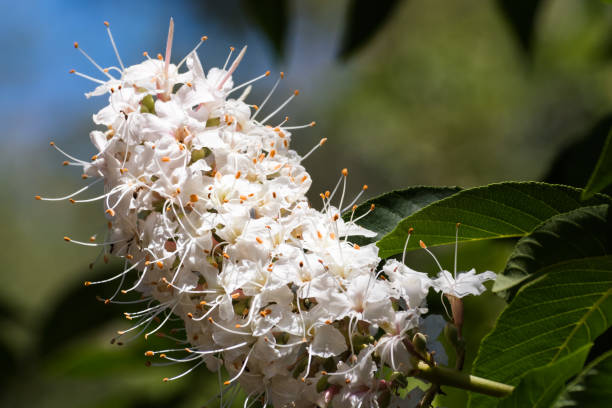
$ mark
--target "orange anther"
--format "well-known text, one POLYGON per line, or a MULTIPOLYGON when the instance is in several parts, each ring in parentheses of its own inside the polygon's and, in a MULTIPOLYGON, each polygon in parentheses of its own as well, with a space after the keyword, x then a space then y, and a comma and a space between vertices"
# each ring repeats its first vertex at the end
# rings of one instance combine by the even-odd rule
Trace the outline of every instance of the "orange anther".
POLYGON ((160 270, 161 269, 165 266, 164 265, 162 261, 157 261, 156 264, 160 270))
POLYGON ((341 172, 344 177, 346 177, 348 174, 348 170, 347 168, 343 168, 341 172))
POLYGON ((141 54, 146 57, 148 56, 148 52, 146 51, 145 51, 141 54))
POLYGON ((362 189, 364 190, 362 191, 366 191, 368 189, 368 185, 363 185, 362 189))
POLYGON ((93 155, 91 158, 92 162, 93 161, 97 160, 98 156, 97 155, 93 155))
POLYGON ((163 382, 168 382, 169 380, 167 377, 165 378, 163 378, 163 382))
POLYGON ((64 241, 69 242, 72 240, 68 237, 66 236, 63 237, 64 241))
POLYGON ((154 355, 154 352, 152 351, 147 351, 143 354, 145 354, 145 356, 150 357, 154 355))
POLYGON ((322 235, 320 231, 317 231, 317 235, 319 239, 322 239, 322 235))
POLYGON ((259 244, 263 244, 263 242, 261 238, 257 237, 256 236, 256 240, 259 244))
POLYGON ((373 211, 375 208, 375 204, 371 204, 370 209, 370 211, 373 211))
POLYGON ((272 159, 276 154, 276 150, 272 149, 269 154, 272 159))
POLYGON ((424 249, 428 248, 427 247, 425 243, 421 240, 419 242, 420 247, 424 249))
POLYGON ((238 170, 235 175, 235 178, 238 179, 240 178, 241 174, 240 170, 239 172, 238 170))
POLYGON ((35 198, 37 200, 42 200, 41 196, 40 195, 36 195, 35 198))
POLYGON ((311 127, 314 127, 316 124, 315 120, 314 122, 313 120, 310 124, 311 127))
POLYGON ((69 162, 68 161, 64 161, 63 160, 62 165, 65 166, 69 165, 69 162))
POLYGON ((70 198, 69 201, 71 204, 75 204, 76 202, 74 199, 70 198))
POLYGON ((69 72, 69 73, 74 74, 76 71, 73 69, 72 68, 69 72))
POLYGON ((225 258, 228 259, 230 259, 230 256, 226 253, 225 252, 221 255, 225 258))
POLYGON ((191 319, 193 318, 193 315, 190 311, 188 314, 187 312, 187 317, 191 319))
POLYGON ((170 160, 170 158, 166 156, 165 156, 160 159, 164 162, 169 162, 170 160))
POLYGON ((270 71, 268 71, 270 70, 266 71, 264 75, 267 76, 271 75, 270 74, 270 71))
POLYGON ((104 212, 108 214, 112 217, 116 216, 115 215, 115 211, 112 209, 110 208, 108 209, 104 212))
POLYGON ((95 236, 91 236, 89 239, 90 242, 95 242, 96 238, 95 236))
POLYGON ((51 145, 49 146, 55 146, 55 144, 52 140, 49 144, 51 145))
POLYGON ((79 46, 78 42, 74 42, 74 47, 75 49, 79 47, 79 46))
POLYGON ((163 60, 163 58, 162 54, 158 53, 157 55, 157 59, 159 60, 163 60))
POLYGON ((408 230, 408 234, 412 234, 412 233, 414 230, 414 228, 410 227, 408 230))
POLYGON ((194 203, 198 201, 198 196, 195 194, 191 194, 190 197, 190 202, 193 202, 194 203))
POLYGON ((354 249, 359 250, 360 248, 360 246, 356 244, 353 245, 354 249))
POLYGON ((206 41, 208 38, 207 36, 202 36, 201 39, 202 42, 206 41))
POLYGON ((294 93, 295 97, 296 96, 299 94, 299 90, 295 90, 294 93))
POLYGON ((85 281, 84 284, 84 286, 90 286, 92 283, 89 281, 85 281))
POLYGON ((325 138, 321 139, 321 140, 319 144, 321 146, 326 143, 327 139, 328 138, 325 138))

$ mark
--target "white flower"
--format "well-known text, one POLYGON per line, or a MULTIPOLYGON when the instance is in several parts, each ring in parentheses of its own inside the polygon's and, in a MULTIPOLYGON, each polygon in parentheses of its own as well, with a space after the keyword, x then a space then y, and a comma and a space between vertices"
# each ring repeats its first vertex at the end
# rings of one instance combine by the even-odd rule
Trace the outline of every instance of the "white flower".
POLYGON ((460 298, 469 295, 481 295, 486 289, 482 283, 489 280, 494 280, 496 276, 495 272, 487 271, 477 275, 474 268, 467 272, 460 272, 455 279, 450 272, 443 270, 438 274, 438 278, 433 281, 433 286, 436 291, 440 291, 445 294, 451 295, 460 298))
MULTIPOLYGON (((115 281, 120 284, 110 303, 123 293, 139 291, 143 299, 143 309, 126 315, 134 324, 118 336, 161 333, 170 319, 183 319, 185 329, 165 335, 184 346, 166 352, 147 352, 147 356, 158 356, 174 362, 193 362, 193 366, 171 380, 180 378, 202 363, 216 372, 223 364, 230 376, 225 385, 240 383, 251 398, 260 398, 276 407, 291 406, 377 407, 379 397, 388 390, 389 383, 374 374, 383 372, 385 366, 408 374, 413 363, 403 341, 417 331, 429 287, 457 297, 483 292, 482 282, 496 277, 491 271, 475 276, 473 270, 454 279, 446 270, 434 281, 396 261, 388 260, 382 271, 376 271, 380 261, 376 244, 360 246, 350 241, 353 235, 372 237, 377 234, 342 218, 348 170, 344 169, 335 191, 322 194, 323 207, 320 211, 310 207, 306 195, 313 181, 301 162, 327 140, 323 139, 304 157, 290 149, 291 131, 302 126, 267 124, 280 108, 271 110, 266 119, 256 118, 264 106, 245 103, 252 81, 234 87, 232 76, 245 53, 245 47, 227 68, 210 68, 207 75, 195 51, 175 66, 170 60, 173 26, 171 22, 166 58, 147 59, 136 65, 125 68, 117 52, 119 67, 104 68, 94 64, 104 78, 96 79, 77 72, 97 84, 88 96, 108 94, 108 104, 92 117, 95 124, 107 127, 89 134, 96 153, 90 160, 79 160, 67 155, 70 164, 83 167, 83 178, 94 177, 104 181, 104 194, 93 198, 80 198, 95 182, 64 198, 76 202, 102 201, 108 221, 107 237, 100 243, 65 240, 89 246, 102 246, 108 254, 124 258, 125 269, 114 277, 93 284, 115 281), (323 374, 322 367, 335 368, 335 372, 323 374), (232 97, 234 91, 245 88, 242 96, 232 97)), ((433 320, 424 319, 424 328, 433 320)), ((268 72, 254 79, 267 78, 268 72)))

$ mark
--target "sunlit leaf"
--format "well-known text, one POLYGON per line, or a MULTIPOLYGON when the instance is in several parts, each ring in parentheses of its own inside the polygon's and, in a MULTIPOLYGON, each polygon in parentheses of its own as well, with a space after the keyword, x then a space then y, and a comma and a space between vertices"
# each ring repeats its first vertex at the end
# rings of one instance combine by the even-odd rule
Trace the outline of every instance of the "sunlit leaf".
MULTIPOLYGON (((572 229, 560 228, 557 233, 551 233, 554 239, 546 240, 544 249, 549 252, 544 263, 525 263, 526 272, 540 277, 522 287, 507 308, 500 316, 494 329, 483 341, 472 371, 476 375, 514 385, 518 384, 522 376, 530 370, 550 364, 593 341, 609 327, 612 320, 612 255, 602 256, 583 254, 581 245, 608 239, 611 233, 605 229, 610 225, 608 206, 599 206, 585 211, 577 211, 564 216, 576 223, 583 222, 590 226, 584 235, 592 234, 591 238, 583 237, 577 244, 572 229), (564 253, 568 248, 555 244, 570 241, 576 243, 576 247, 568 254, 564 253)), ((470 407, 488 407, 493 401, 487 397, 471 394, 470 407)), ((530 244, 537 247, 543 244, 534 239, 530 244)), ((541 226, 545 230, 550 226, 546 223, 541 226)), ((534 236, 540 236, 536 230, 534 236)))
POLYGON ((384 236, 377 244, 380 249, 380 256, 385 258, 402 252, 409 228, 415 228, 407 249, 410 250, 419 248, 419 240, 423 240, 428 246, 450 244, 455 242, 456 224, 460 222, 459 241, 472 241, 505 238, 518 238, 526 235, 541 223, 551 217, 583 206, 610 203, 612 199, 599 194, 584 202, 580 198, 581 190, 565 186, 531 182, 505 182, 461 191, 447 198, 437 201, 406 218, 390 233, 384 236))
MULTIPOLYGON (((358 219, 369 211, 374 204, 374 210, 357 222, 361 226, 377 233, 376 237, 365 240, 362 242, 373 242, 380 239, 386 234, 392 231, 401 220, 426 206, 430 204, 460 191, 460 187, 431 187, 418 186, 400 190, 396 190, 371 199, 358 206, 355 211, 352 219, 358 219)), ((351 220, 351 209, 343 215, 344 220, 351 220)))
MULTIPOLYGON (((612 219, 609 214, 610 206, 605 204, 599 206, 579 208, 569 212, 552 217, 541 225, 529 235, 520 240, 511 254, 503 274, 510 277, 516 282, 523 282, 527 278, 534 278, 533 272, 542 270, 548 266, 570 260, 585 258, 593 258, 612 254, 612 219), (567 239, 558 239, 563 236, 567 239)), ((505 290, 511 286, 496 285, 494 291, 505 290)))

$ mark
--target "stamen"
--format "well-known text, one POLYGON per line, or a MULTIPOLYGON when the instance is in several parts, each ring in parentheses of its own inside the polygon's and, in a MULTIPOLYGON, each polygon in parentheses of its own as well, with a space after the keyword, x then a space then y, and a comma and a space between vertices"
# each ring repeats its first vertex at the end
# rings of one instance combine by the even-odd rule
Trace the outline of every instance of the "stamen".
POLYGON ((121 67, 122 71, 126 69, 125 68, 120 57, 118 50, 111 32, 109 23, 105 20, 104 24, 106 27, 109 38, 118 61, 121 67))
POLYGON ((232 65, 228 71, 225 76, 220 82, 217 87, 217 89, 221 90, 225 82, 230 78, 233 73, 237 68, 245 54, 247 47, 248 46, 244 46, 232 64, 232 65))
POLYGON ((79 46, 78 42, 74 42, 74 48, 76 49, 90 61, 97 69, 111 80, 115 80, 115 78, 111 76, 108 72, 99 65, 79 46))
POLYGON ((290 103, 292 99, 296 97, 299 93, 299 91, 295 90, 293 94, 284 102, 273 112, 266 117, 266 118, 261 121, 261 124, 264 124, 271 118, 281 110, 289 103, 290 103))

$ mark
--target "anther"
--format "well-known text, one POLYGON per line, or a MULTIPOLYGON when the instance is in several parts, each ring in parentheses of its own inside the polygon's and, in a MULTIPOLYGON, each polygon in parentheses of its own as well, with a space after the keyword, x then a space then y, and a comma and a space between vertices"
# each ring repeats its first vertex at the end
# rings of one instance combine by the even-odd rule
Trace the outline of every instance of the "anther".
POLYGON ((166 156, 165 156, 160 159, 164 162, 169 162, 170 160, 170 158, 166 156))
POLYGON ((76 50, 79 46, 78 42, 74 42, 74 47, 76 50))
POLYGON ((256 236, 256 240, 259 244, 263 244, 263 242, 261 238, 257 237, 256 236))
POLYGON ((112 209, 110 208, 105 211, 105 212, 111 216, 112 217, 116 216, 115 215, 115 211, 112 209))
POLYGON ((241 174, 240 170, 239 172, 238 170, 235 175, 235 178, 238 179, 240 178, 241 174))
POLYGON ((208 38, 207 36, 202 36, 201 39, 202 42, 206 41, 208 38))
POLYGON ((347 177, 348 175, 348 170, 347 168, 343 168, 341 172, 344 177, 347 177))
POLYGON ((425 243, 421 240, 419 242, 420 247, 424 249, 428 248, 427 247, 425 243))
POLYGON ((294 93, 295 97, 296 96, 299 94, 299 90, 295 90, 294 93))
POLYGON ((284 78, 285 75, 284 72, 281 71, 280 74, 281 79, 284 78))
POLYGON ((35 198, 37 200, 41 200, 42 199, 40 195, 36 195, 35 198))
POLYGON ((270 71, 269 70, 265 72, 265 75, 266 77, 270 75, 270 71))
POLYGON ((363 185, 362 189, 364 190, 362 191, 366 191, 368 189, 368 185, 363 185))
POLYGON ((84 287, 85 285, 86 287, 91 285, 92 283, 89 281, 85 281, 84 283, 84 287))
POLYGON ((150 357, 154 356, 154 352, 152 351, 146 351, 144 354, 145 356, 150 357))
POLYGON ((68 161, 64 161, 63 160, 62 165, 65 166, 69 165, 69 162, 68 161))
POLYGON ((190 197, 190 202, 194 203, 198 201, 198 196, 195 194, 191 194, 190 197))
POLYGON ((315 120, 314 122, 313 120, 310 124, 311 127, 314 127, 316 124, 315 120))
POLYGON ((164 265, 162 261, 157 261, 156 264, 160 270, 161 269, 165 266, 164 265))
POLYGON ((66 236, 63 237, 64 241, 69 242, 71 241, 71 238, 70 238, 66 236))
POLYGON ((72 68, 69 72, 70 74, 74 74, 76 71, 73 69, 72 68))
POLYGON ((323 138, 319 143, 320 147, 321 146, 326 143, 327 139, 328 138, 323 138))
POLYGON ((375 208, 375 204, 371 204, 370 209, 370 211, 373 211, 375 208))

